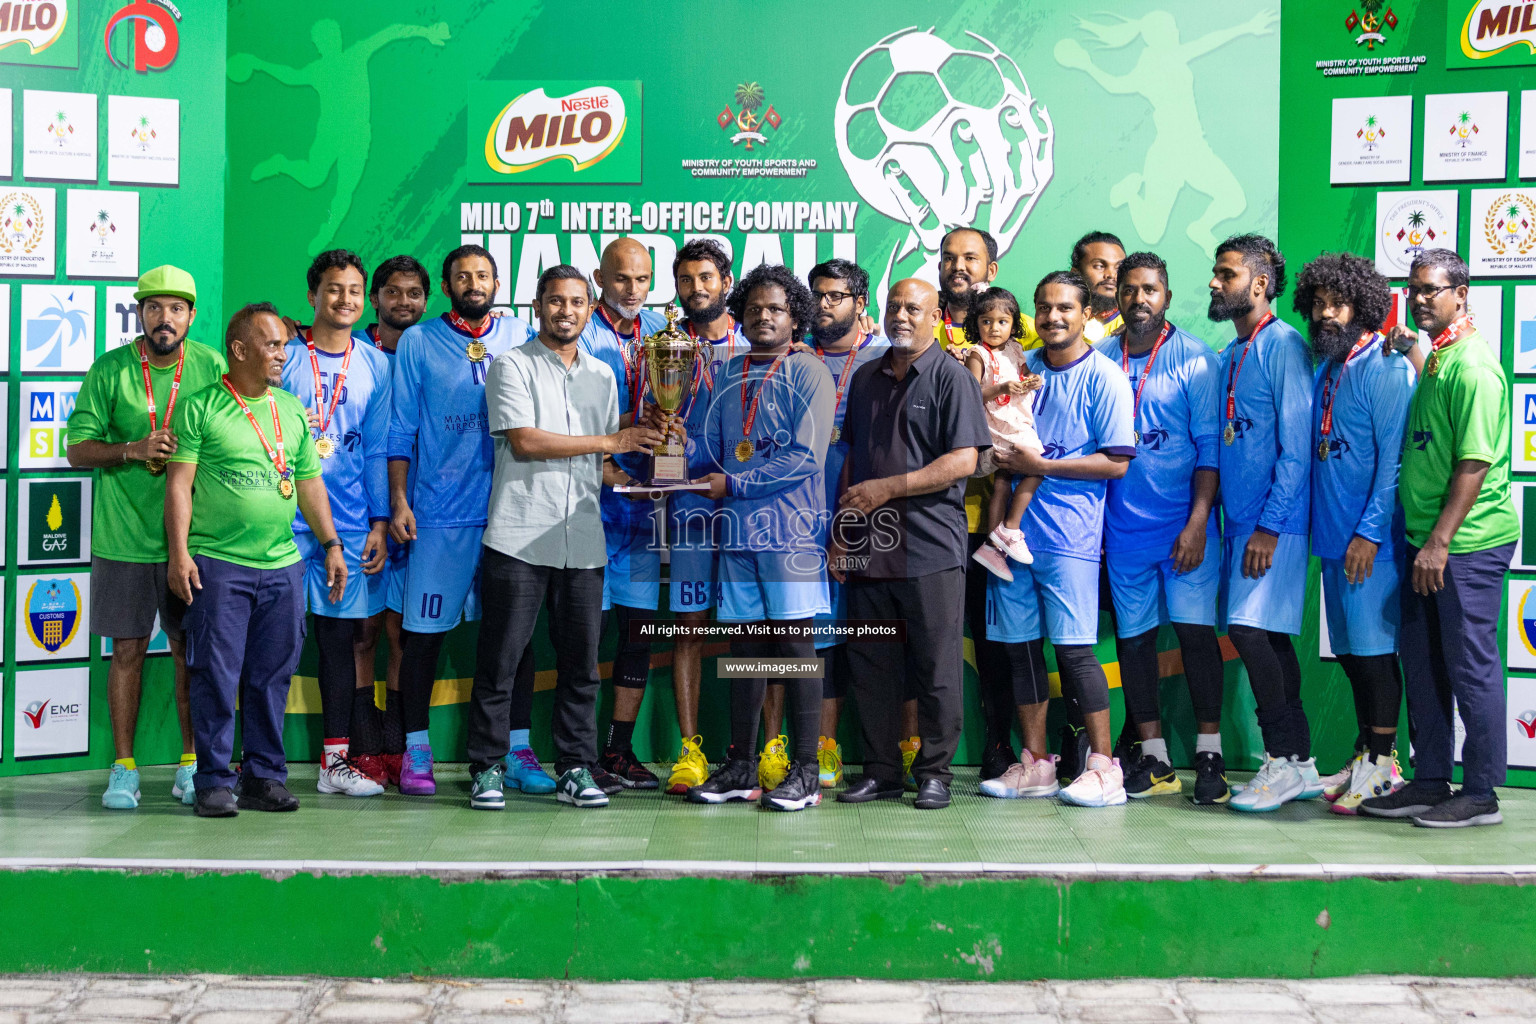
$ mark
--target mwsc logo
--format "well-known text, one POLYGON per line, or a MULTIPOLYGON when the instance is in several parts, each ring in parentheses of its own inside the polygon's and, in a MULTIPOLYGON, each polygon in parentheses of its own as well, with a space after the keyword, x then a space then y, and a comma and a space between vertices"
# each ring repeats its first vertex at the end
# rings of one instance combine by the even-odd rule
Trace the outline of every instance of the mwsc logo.
POLYGON ((555 182, 640 183, 640 82, 488 82, 471 84, 470 158, 473 181, 530 183, 555 182))

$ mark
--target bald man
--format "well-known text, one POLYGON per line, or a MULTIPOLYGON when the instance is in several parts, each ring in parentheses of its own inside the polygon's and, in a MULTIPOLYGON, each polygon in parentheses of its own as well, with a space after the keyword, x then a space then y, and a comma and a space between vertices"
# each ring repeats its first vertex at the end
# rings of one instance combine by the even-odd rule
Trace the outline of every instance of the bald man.
MULTIPOLYGON (((660 598, 662 536, 651 500, 645 496, 634 498, 614 493, 611 486, 644 480, 649 474, 648 458, 642 453, 607 458, 600 499, 608 562, 604 578, 603 610, 613 609, 617 636, 612 675, 615 690, 613 714, 594 780, 609 794, 625 789, 654 789, 660 780, 633 755, 632 736, 647 684, 651 655, 650 641, 632 639, 632 625, 653 620, 660 598)), ((608 244, 593 277, 600 290, 600 298, 580 338, 580 350, 607 363, 615 378, 621 421, 628 427, 643 406, 647 392, 639 353, 645 337, 664 328, 665 320, 659 313, 644 308, 654 279, 650 250, 631 237, 621 237, 608 244)))
POLYGON ((937 290, 923 281, 908 278, 887 293, 884 326, 891 347, 886 355, 859 368, 851 383, 842 435, 849 448, 839 485, 839 506, 829 544, 829 572, 847 585, 849 621, 900 621, 905 633, 889 642, 849 644, 850 666, 863 729, 866 774, 837 797, 845 803, 900 798, 904 790, 899 749, 903 689, 917 693, 921 747, 911 770, 918 784, 917 809, 940 809, 950 804, 950 766, 962 729, 962 637, 967 551, 965 489, 981 449, 992 446, 979 385, 962 364, 944 355, 934 336, 942 321, 937 290))

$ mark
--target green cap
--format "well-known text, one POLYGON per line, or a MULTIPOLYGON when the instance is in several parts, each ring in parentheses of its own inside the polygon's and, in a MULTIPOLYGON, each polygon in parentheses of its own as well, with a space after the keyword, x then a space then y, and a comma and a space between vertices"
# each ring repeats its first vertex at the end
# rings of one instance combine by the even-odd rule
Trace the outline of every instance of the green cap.
POLYGON ((146 272, 140 277, 134 297, 137 302, 151 296, 162 295, 171 295, 180 297, 195 305, 196 299, 196 287, 192 275, 186 271, 171 265, 162 265, 146 272))

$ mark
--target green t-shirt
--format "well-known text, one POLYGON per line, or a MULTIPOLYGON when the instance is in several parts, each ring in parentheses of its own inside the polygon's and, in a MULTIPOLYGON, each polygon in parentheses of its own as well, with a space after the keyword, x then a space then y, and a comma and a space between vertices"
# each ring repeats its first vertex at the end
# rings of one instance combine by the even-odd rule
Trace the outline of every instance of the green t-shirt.
MULTIPOLYGON (((300 560, 292 530, 297 500, 280 495, 278 473, 246 416, 228 390, 217 383, 184 399, 185 413, 179 413, 179 448, 170 461, 197 464, 188 542, 190 552, 257 569, 279 569, 300 560)), ((305 409, 298 398, 274 386, 265 398, 245 400, 270 444, 276 446, 269 402, 276 402, 286 454, 295 482, 322 476, 305 409)))
POLYGON ((1490 465, 1478 498, 1451 542, 1450 553, 1460 554, 1491 549, 1516 540, 1520 532, 1509 486, 1510 431, 1507 380, 1480 334, 1475 331, 1440 352, 1437 373, 1420 377, 1410 405, 1399 475, 1399 497, 1404 509, 1407 538, 1415 547, 1422 547, 1441 514, 1455 464, 1463 460, 1478 460, 1490 465))
MULTIPOLYGON (((131 461, 102 469, 94 494, 93 554, 113 560, 144 563, 166 562, 168 557, 164 528, 165 475, 151 475, 143 461, 131 461)), ((82 384, 66 428, 70 442, 93 441, 114 444, 139 441, 151 433, 137 344, 128 344, 106 352, 92 364, 82 384)), ((218 381, 227 366, 223 355, 207 345, 190 340, 184 345, 186 351, 177 406, 172 412, 171 430, 179 436, 187 397, 218 381)), ((157 422, 162 425, 175 374, 175 364, 164 368, 149 367, 157 410, 157 422)))

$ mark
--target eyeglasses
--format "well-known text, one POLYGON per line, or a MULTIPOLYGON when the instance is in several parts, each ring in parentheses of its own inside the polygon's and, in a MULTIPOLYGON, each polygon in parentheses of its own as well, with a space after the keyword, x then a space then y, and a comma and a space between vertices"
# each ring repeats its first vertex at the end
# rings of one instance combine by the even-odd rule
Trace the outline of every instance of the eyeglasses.
POLYGON ((812 294, 820 304, 825 305, 836 306, 840 305, 845 301, 853 297, 852 293, 837 291, 821 292, 813 290, 812 294))
POLYGON ((1442 292, 1457 286, 1447 284, 1442 286, 1408 286, 1407 291, 1410 298, 1432 299, 1442 292))

